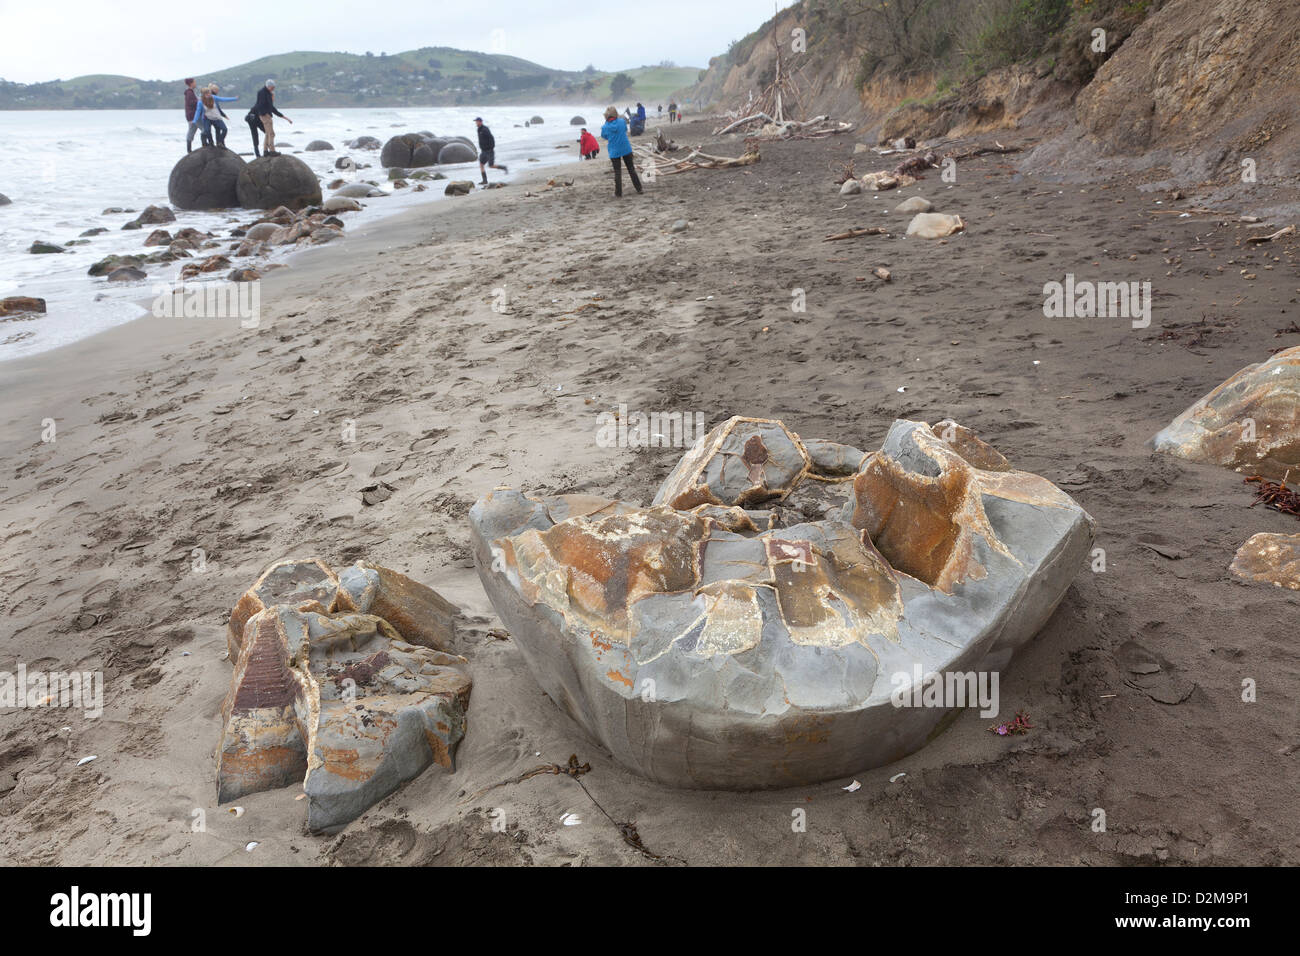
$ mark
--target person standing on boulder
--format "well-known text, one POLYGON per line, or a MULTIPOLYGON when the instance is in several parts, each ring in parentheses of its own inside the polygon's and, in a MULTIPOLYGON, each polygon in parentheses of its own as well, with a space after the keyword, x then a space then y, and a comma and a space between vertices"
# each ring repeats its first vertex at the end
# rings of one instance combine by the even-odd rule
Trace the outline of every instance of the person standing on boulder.
POLYGON ((480 148, 479 161, 482 185, 486 186, 488 182, 485 169, 489 167, 508 173, 508 168, 503 165, 496 165, 495 160, 495 142, 494 137, 490 130, 483 122, 482 117, 476 117, 474 121, 476 125, 478 140, 480 148))
MULTIPOLYGON (((216 130, 216 147, 224 148, 228 128, 225 122, 226 116, 219 106, 220 102, 227 102, 236 100, 239 96, 224 97, 217 95, 220 88, 216 83, 210 83, 199 98, 205 117, 205 131, 211 128, 216 130)), ((209 132, 209 143, 211 146, 211 138, 209 132)))
POLYGON ((198 97, 195 87, 195 78, 186 78, 184 98, 185 111, 188 127, 186 140, 187 148, 187 153, 192 151, 192 141, 201 121, 201 116, 196 116, 198 101, 198 97))
POLYGON ((608 154, 613 166, 615 181, 615 197, 622 198, 622 173, 620 162, 624 164, 629 172, 633 186, 640 195, 643 191, 632 157, 632 149, 628 135, 628 125, 626 120, 619 116, 615 107, 611 105, 607 107, 604 113, 607 122, 602 126, 601 137, 608 142, 608 154))
POLYGON ((272 79, 268 79, 258 92, 256 102, 253 108, 253 113, 258 117, 265 132, 266 137, 262 155, 270 156, 277 155, 274 148, 275 140, 272 116, 278 116, 284 119, 292 125, 293 121, 279 111, 274 104, 274 91, 277 83, 272 79))

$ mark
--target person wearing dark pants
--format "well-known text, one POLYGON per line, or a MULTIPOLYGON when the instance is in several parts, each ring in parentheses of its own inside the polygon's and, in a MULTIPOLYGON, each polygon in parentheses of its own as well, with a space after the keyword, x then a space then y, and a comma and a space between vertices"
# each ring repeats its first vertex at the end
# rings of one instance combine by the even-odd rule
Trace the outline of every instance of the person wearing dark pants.
POLYGON ((482 185, 486 186, 488 182, 486 174, 486 168, 498 169, 504 173, 508 173, 507 166, 495 164, 495 141, 492 132, 483 122, 481 117, 476 117, 474 121, 476 125, 478 141, 480 146, 479 161, 482 185))
POLYGON ((265 131, 261 119, 252 108, 246 115, 245 120, 250 129, 255 157, 261 155, 259 148, 259 133, 265 135, 265 131))
POLYGON ((615 197, 622 197, 622 166, 626 166, 633 186, 638 194, 643 192, 642 185, 634 165, 626 120, 618 116, 615 106, 608 106, 604 113, 606 121, 601 130, 601 137, 608 142, 607 150, 612 164, 615 180, 615 197))

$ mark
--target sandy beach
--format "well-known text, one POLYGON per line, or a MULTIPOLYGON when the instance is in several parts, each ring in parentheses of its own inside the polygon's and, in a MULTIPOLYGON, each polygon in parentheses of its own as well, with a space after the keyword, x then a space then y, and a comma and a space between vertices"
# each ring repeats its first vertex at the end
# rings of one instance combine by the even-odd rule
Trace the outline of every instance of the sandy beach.
MULTIPOLYGON (((616 201, 606 159, 539 173, 510 175, 510 185, 401 214, 298 259, 262 281, 261 322, 146 318, 57 350, 0 365, 0 436, 5 474, 0 530, 0 616, 7 634, 4 657, 34 668, 104 672, 103 717, 55 709, 0 711, 0 860, 24 864, 1014 864, 1298 864, 1295 594, 1234 581, 1226 566, 1251 533, 1297 531, 1294 519, 1256 507, 1239 473, 1155 455, 1145 443, 1189 404, 1242 367, 1297 343, 1297 273, 1290 241, 1247 246, 1238 209, 1202 214, 1197 203, 1126 183, 1067 185, 1020 174, 1016 155, 969 158, 949 184, 935 171, 906 189, 842 198, 833 180, 856 142, 852 135, 763 144, 757 165, 666 176, 616 201), (1003 716, 1031 714, 1034 734, 1005 739, 969 709, 929 746, 898 763, 818 786, 751 793, 671 790, 622 769, 538 688, 486 599, 471 562, 466 512, 479 496, 500 485, 648 501, 682 450, 600 447, 596 417, 623 404, 631 409, 780 418, 798 433, 876 449, 895 418, 961 421, 1020 467, 1056 482, 1095 517, 1105 571, 1083 566, 1055 616, 1002 677, 1003 716), (241 816, 216 803, 214 753, 231 672, 224 631, 232 604, 270 562, 289 556, 383 563, 435 588, 465 612, 455 652, 469 659, 474 689, 454 774, 431 768, 335 835, 309 835, 295 787, 240 798, 241 816), (1043 285, 1065 277, 1151 281, 1153 320, 1045 318, 1043 285), (891 210, 913 194, 965 219, 966 231, 940 243, 903 237, 910 217, 891 210), (579 780, 553 773, 508 781, 574 754, 593 769, 579 780), (823 243, 831 232, 882 225, 889 234, 823 243), (383 482, 392 496, 367 506, 362 490, 383 482), (1158 661, 1157 678, 1136 678, 1133 661, 1158 661), (791 809, 807 810, 807 833, 791 833, 791 809), (622 822, 634 822, 645 851, 623 840, 622 822), (1090 829, 1094 807, 1106 809, 1106 833, 1090 829), (1258 681, 1258 702, 1241 701, 1246 678, 1258 681), (488 824, 498 807, 509 822, 503 835, 488 824)), ((743 145, 705 121, 665 129, 676 141, 734 157, 743 145)), ((1000 142, 1030 145, 1023 131, 1000 131, 1000 142)))

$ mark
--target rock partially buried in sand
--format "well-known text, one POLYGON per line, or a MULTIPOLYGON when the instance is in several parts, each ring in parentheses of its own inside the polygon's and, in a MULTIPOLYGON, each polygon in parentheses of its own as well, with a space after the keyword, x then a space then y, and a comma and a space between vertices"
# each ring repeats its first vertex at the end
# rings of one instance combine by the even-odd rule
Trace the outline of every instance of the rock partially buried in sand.
POLYGON ((848 179, 840 186, 840 195, 844 196, 861 194, 862 190, 862 183, 855 179, 848 179))
POLYGON ((66 251, 64 247, 52 243, 40 241, 34 241, 27 251, 31 254, 60 254, 66 251))
POLYGON ((280 206, 296 210, 321 203, 320 183, 315 174, 305 163, 291 155, 279 154, 257 158, 242 169, 237 180, 238 205, 251 209, 269 209, 280 206))
POLYGON ((944 238, 965 230, 964 220, 959 216, 936 213, 919 213, 912 219, 907 228, 906 235, 928 239, 944 238))
POLYGON ((240 174, 246 165, 243 159, 230 150, 205 147, 186 154, 174 166, 168 179, 168 196, 172 205, 182 210, 208 210, 236 207, 239 203, 237 185, 240 174))
POLYGON ((351 211, 360 211, 363 207, 355 199, 337 195, 325 200, 322 205, 322 209, 327 212, 333 213, 351 211))
POLYGON ((308 797, 308 828, 318 831, 343 825, 434 763, 451 771, 456 747, 464 732, 471 683, 462 671, 465 660, 405 638, 411 634, 427 642, 450 639, 455 608, 426 587, 388 569, 360 563, 336 576, 322 561, 282 561, 268 569, 232 611, 228 638, 235 669, 222 712, 224 725, 217 766, 218 800, 223 803, 247 794, 301 782, 308 797))
POLYGON ((919 196, 913 196, 902 202, 897 205, 894 210, 895 213, 904 214, 927 213, 933 209, 933 204, 929 201, 919 196))
POLYGON ((955 706, 896 706, 918 702, 929 673, 998 671, 1045 624, 1091 549, 1093 521, 1074 501, 1042 477, 1012 470, 995 451, 955 423, 895 422, 879 451, 869 456, 831 442, 805 442, 777 420, 731 419, 698 441, 647 508, 587 495, 530 496, 504 488, 482 498, 469 512, 478 572, 495 607, 543 690, 627 766, 662 784, 694 788, 751 789, 809 784, 889 763, 923 746, 955 706), (811 490, 844 489, 848 501, 819 520, 783 527, 741 508, 775 495, 777 503, 811 490), (827 470, 842 471, 859 459, 850 483, 827 470))
POLYGON ((1272 584, 1277 587, 1300 591, 1300 534, 1259 533, 1252 536, 1237 552, 1229 568, 1237 576, 1250 581, 1272 584))
POLYGON ((381 154, 381 164, 385 167, 416 167, 433 165, 437 160, 438 153, 427 139, 416 132, 391 137, 384 145, 381 154))
POLYGON ((355 139, 348 144, 349 148, 372 150, 381 149, 383 145, 380 140, 372 136, 365 135, 355 139))
POLYGON ((174 222, 176 217, 173 211, 165 206, 149 205, 137 216, 134 222, 141 226, 146 225, 159 225, 174 222))
POLYGON ((329 142, 321 140, 313 140, 305 147, 305 151, 332 151, 335 147, 329 142))
POLYGON ((0 193, 0 206, 6 206, 12 204, 12 200, 4 194, 0 193))
POLYGON ((1187 409, 1151 440, 1156 450, 1177 457, 1229 467, 1250 475, 1257 474, 1275 480, 1285 480, 1287 471, 1300 468, 1300 345, 1283 350, 1261 363, 1245 367, 1187 409))
POLYGON ((544 124, 544 119, 540 116, 536 115, 531 118, 529 122, 534 125, 544 124))
POLYGON ((352 198, 379 198, 386 195, 384 191, 366 182, 348 184, 335 191, 335 197, 352 198))
POLYGON ((475 184, 471 181, 449 181, 444 190, 444 195, 457 196, 466 195, 472 192, 475 184))
POLYGON ((575 115, 569 121, 571 126, 585 126, 587 121, 581 115, 575 115))

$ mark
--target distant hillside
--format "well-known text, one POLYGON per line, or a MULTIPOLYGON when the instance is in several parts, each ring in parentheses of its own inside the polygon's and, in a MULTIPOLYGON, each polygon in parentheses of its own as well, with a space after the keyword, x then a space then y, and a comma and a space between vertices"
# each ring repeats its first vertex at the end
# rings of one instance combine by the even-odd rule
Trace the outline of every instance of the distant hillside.
MULTIPOLYGON (((486 105, 511 103, 656 101, 695 81, 700 70, 663 64, 619 71, 634 83, 620 98, 612 95, 610 85, 616 74, 588 68, 582 72, 555 70, 517 57, 438 47, 428 47, 396 54, 361 54, 302 51, 275 55, 197 77, 201 82, 215 81, 227 92, 239 93, 248 100, 267 78, 277 79, 277 99, 281 106, 316 107, 486 105)), ((165 81, 102 74, 31 84, 0 81, 0 110, 29 109, 109 109, 176 108, 180 98, 181 78, 165 81)))

